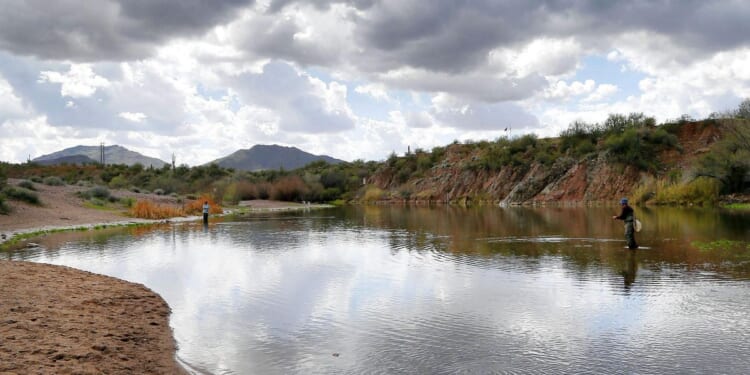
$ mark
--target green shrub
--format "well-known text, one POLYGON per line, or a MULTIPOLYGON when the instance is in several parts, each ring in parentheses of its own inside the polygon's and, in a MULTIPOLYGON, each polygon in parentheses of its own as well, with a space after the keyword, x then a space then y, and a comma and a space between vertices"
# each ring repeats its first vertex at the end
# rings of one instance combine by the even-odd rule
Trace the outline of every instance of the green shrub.
POLYGON ((105 206, 106 202, 107 201, 97 198, 92 198, 88 201, 92 204, 100 207, 105 206))
POLYGON ((108 184, 111 188, 115 189, 119 189, 124 188, 129 185, 129 181, 122 175, 117 175, 110 180, 108 184))
POLYGON ((672 185, 659 189, 654 198, 654 202, 658 204, 687 204, 712 205, 716 203, 719 197, 720 186, 720 182, 714 179, 704 177, 700 177, 689 183, 685 184, 678 184, 672 185))
POLYGON ((383 199, 386 195, 384 191, 376 187, 369 187, 366 191, 363 198, 364 201, 377 201, 383 199))
POLYGON ((29 178, 32 182, 39 183, 43 183, 43 179, 41 177, 37 176, 33 176, 29 178))
POLYGON ((650 127, 643 127, 641 128, 630 128, 619 134, 613 134, 607 137, 603 145, 604 150, 608 151, 609 158, 614 162, 632 166, 640 170, 649 171, 655 171, 660 167, 658 159, 654 157, 658 152, 667 149, 680 149, 677 138, 675 135, 669 133, 663 129, 650 127))
POLYGON ((124 207, 128 208, 132 208, 136 201, 135 199, 130 197, 125 197, 127 198, 121 198, 119 199, 119 203, 123 205, 124 207))
POLYGON ((1 193, 0 195, 0 214, 6 215, 10 213, 10 208, 5 202, 5 198, 1 193))
POLYGON ((9 186, 3 189, 3 193, 7 198, 11 199, 25 202, 36 205, 40 205, 41 203, 39 197, 35 192, 22 188, 15 188, 9 186))
POLYGON ((19 181, 18 186, 29 190, 36 191, 36 189, 31 181, 27 180, 24 180, 20 182, 19 181))
POLYGON ((153 189, 153 193, 157 195, 164 195, 164 190, 162 189, 158 189, 158 188, 154 190, 153 189))
POLYGON ((79 196, 85 199, 93 199, 95 198, 101 200, 107 200, 110 196, 110 191, 106 187, 100 186, 95 186, 95 187, 86 191, 79 193, 79 196))
POLYGON ((49 176, 45 178, 44 178, 43 182, 45 185, 54 186, 61 186, 65 185, 65 182, 60 178, 56 176, 49 176))

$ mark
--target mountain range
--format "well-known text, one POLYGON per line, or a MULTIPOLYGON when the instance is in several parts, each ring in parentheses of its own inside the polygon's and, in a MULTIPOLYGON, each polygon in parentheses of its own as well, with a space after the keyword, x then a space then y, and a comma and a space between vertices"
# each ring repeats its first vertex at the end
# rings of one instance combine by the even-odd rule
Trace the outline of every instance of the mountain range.
MULTIPOLYGON (((344 161, 324 155, 317 155, 311 154, 294 147, 288 147, 276 145, 256 145, 248 149, 241 149, 227 156, 208 163, 214 163, 222 167, 246 171, 254 171, 274 169, 282 169, 291 170, 299 168, 315 161, 324 161, 331 164, 339 163, 344 161)), ((100 162, 100 146, 76 146, 32 159, 32 162, 45 165, 66 164, 91 164, 100 162)), ((146 156, 118 145, 104 146, 105 164, 118 164, 133 165, 137 163, 149 167, 160 168, 168 163, 159 159, 146 156)))

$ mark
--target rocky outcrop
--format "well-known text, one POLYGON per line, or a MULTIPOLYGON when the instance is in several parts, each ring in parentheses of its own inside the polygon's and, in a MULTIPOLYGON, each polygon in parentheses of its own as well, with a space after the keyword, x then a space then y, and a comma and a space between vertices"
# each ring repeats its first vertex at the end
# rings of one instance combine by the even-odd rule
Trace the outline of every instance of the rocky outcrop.
MULTIPOLYGON (((561 157, 551 163, 532 162, 525 166, 504 166, 497 171, 490 172, 480 168, 466 168, 479 158, 479 150, 468 150, 464 145, 456 144, 447 147, 444 158, 418 178, 413 178, 400 184, 394 171, 387 168, 369 178, 367 184, 389 192, 400 200, 405 196, 414 201, 461 202, 466 203, 476 201, 505 205, 518 204, 541 204, 604 201, 610 201, 629 194, 645 179, 659 177, 652 174, 640 171, 633 167, 611 162, 606 152, 595 153, 579 160, 568 157, 561 157)), ((721 137, 720 127, 710 122, 696 122, 681 125, 676 134, 681 147, 654 155, 665 169, 687 169, 699 155, 721 137)))

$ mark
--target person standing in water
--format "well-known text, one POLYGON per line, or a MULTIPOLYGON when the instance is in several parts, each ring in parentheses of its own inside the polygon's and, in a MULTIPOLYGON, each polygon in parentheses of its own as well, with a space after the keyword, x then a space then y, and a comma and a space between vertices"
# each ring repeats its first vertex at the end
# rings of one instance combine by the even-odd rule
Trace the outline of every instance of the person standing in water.
POLYGON ((203 208, 203 223, 206 224, 208 223, 209 206, 208 201, 204 201, 203 208))
POLYGON ((635 220, 633 208, 628 205, 628 199, 623 197, 620 201, 621 208, 622 207, 620 215, 615 215, 611 218, 618 220, 623 220, 625 224, 625 236, 627 243, 629 249, 637 249, 638 246, 635 240, 634 221, 635 220))

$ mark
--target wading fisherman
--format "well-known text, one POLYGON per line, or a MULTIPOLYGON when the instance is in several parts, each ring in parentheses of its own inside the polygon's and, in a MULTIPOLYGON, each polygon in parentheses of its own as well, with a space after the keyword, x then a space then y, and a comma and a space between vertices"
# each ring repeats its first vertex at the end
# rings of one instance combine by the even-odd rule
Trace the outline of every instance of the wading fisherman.
POLYGON ((208 201, 204 201, 203 208, 203 223, 205 224, 209 223, 208 222, 209 206, 208 201))
POLYGON ((628 198, 623 198, 619 201, 622 208, 619 216, 617 215, 611 217, 614 219, 623 220, 625 224, 625 236, 627 243, 629 249, 637 249, 638 246, 635 240, 634 233, 634 220, 635 220, 633 208, 628 205, 628 198))

